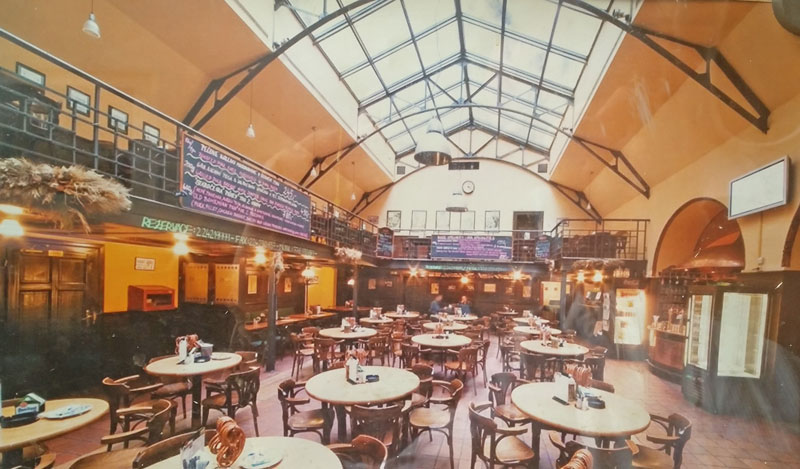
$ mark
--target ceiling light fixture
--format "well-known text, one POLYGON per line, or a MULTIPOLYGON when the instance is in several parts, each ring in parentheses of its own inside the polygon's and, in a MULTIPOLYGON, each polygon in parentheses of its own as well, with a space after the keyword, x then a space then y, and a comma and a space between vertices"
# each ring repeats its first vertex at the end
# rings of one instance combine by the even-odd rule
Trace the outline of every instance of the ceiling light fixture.
POLYGON ((91 9, 90 14, 87 20, 83 23, 82 31, 89 36, 95 39, 99 39, 101 36, 100 28, 96 20, 94 12, 94 1, 92 0, 91 5, 91 9))
POLYGON ((462 284, 466 284, 469 283, 469 278, 465 275, 463 276, 461 276, 460 281, 462 284))
POLYGON ((603 272, 599 270, 596 270, 593 276, 593 282, 595 283, 599 283, 603 282, 603 272))
POLYGON ((585 274, 583 271, 579 271, 577 274, 577 275, 576 279, 578 283, 583 283, 585 280, 585 274))
POLYGON ((253 139, 255 138, 255 131, 254 126, 252 122, 253 102, 253 86, 251 82, 250 87, 250 92, 249 115, 249 124, 246 131, 246 137, 253 139))
POLYGON ((429 123, 427 131, 419 140, 415 149, 414 155, 414 159, 418 162, 424 165, 444 165, 449 163, 452 159, 452 152, 448 141, 444 134, 442 123, 436 118, 432 118, 429 123))
POLYGON ((23 236, 25 232, 19 221, 15 219, 8 218, 1 221, 0 224, 0 236, 7 237, 19 237, 23 236))
POLYGON ((316 154, 316 132, 317 128, 314 126, 312 126, 312 157, 313 157, 311 170, 310 175, 311 178, 315 178, 318 176, 317 165, 318 164, 316 154))
POLYGON ((315 275, 315 271, 310 266, 306 266, 306 267, 301 273, 302 277, 307 281, 313 279, 315 275))
POLYGON ((186 242, 184 241, 177 241, 173 247, 173 251, 175 255, 182 256, 188 254, 190 250, 186 242))
POLYGON ((258 246, 255 250, 255 254, 253 258, 253 262, 258 265, 262 265, 267 263, 266 250, 262 247, 258 246))
POLYGON ((512 272, 512 276, 513 280, 518 281, 522 279, 522 272, 519 270, 515 270, 512 272))

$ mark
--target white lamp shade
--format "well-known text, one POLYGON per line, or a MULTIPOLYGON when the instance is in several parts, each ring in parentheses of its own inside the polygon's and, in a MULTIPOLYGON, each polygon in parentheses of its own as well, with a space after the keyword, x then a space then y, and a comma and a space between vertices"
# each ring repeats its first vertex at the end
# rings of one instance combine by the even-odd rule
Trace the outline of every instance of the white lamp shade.
POLYGON ((450 145, 443 133, 442 123, 435 118, 430 121, 427 132, 418 141, 414 156, 415 160, 425 165, 441 165, 448 164, 452 158, 452 153, 450 145))
POLYGON ((467 207, 465 198, 461 192, 453 193, 445 209, 448 212, 467 212, 467 207))
POLYGON ((246 131, 246 135, 247 137, 252 139, 255 138, 255 132, 254 127, 252 123, 250 123, 246 131))
POLYGON ((100 28, 96 20, 93 11, 83 25, 82 31, 91 37, 98 39, 101 37, 100 28))

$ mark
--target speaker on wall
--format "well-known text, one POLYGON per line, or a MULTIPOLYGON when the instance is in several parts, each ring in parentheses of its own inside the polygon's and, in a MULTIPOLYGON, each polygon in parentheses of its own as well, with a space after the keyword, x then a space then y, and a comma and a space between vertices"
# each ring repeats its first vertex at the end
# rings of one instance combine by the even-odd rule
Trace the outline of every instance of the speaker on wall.
POLYGON ((772 3, 774 13, 779 23, 787 30, 797 35, 800 35, 800 0, 773 0, 772 3))

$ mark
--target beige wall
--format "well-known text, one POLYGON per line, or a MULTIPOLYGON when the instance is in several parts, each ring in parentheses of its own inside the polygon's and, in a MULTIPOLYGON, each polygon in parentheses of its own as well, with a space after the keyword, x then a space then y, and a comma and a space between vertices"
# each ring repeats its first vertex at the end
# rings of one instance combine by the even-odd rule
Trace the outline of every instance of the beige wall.
POLYGON ((128 285, 154 285, 172 288, 175 293, 175 308, 177 306, 179 275, 179 257, 173 253, 171 249, 128 244, 106 243, 104 247, 104 265, 103 269, 104 297, 103 311, 107 313, 128 311, 128 285), (136 257, 155 259, 155 269, 151 271, 145 271, 135 270, 135 261, 136 257))
POLYGON ((461 181, 471 180, 476 184, 474 194, 464 196, 469 210, 475 212, 475 230, 484 230, 485 211, 490 210, 501 210, 500 230, 511 230, 513 222, 513 211, 544 211, 544 230, 550 230, 560 218, 586 218, 587 215, 544 181, 515 165, 481 158, 479 171, 450 171, 447 166, 425 167, 405 177, 365 210, 361 215, 365 217, 378 215, 380 227, 386 225, 386 210, 398 210, 402 211, 401 230, 411 229, 411 210, 427 210, 427 229, 435 230, 436 212, 443 210, 453 191, 461 186, 461 181))

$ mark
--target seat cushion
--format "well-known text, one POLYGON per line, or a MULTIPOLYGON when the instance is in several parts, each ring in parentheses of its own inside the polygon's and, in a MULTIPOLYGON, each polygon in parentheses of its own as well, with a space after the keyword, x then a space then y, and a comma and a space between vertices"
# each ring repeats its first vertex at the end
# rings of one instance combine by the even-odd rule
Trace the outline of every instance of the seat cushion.
POLYGON ((152 397, 156 398, 166 397, 191 392, 191 383, 188 381, 182 381, 180 382, 172 383, 163 385, 152 393, 152 397))
POLYGON ((412 410, 409 416, 409 422, 413 427, 430 428, 444 428, 450 423, 450 413, 446 410, 430 408, 418 408, 413 410, 412 410))
POLYGON ((672 469, 674 466, 674 462, 672 456, 668 455, 664 452, 653 448, 637 444, 639 451, 633 458, 633 467, 636 468, 661 469, 672 469))
POLYGON ((500 418, 504 420, 517 422, 528 421, 529 417, 523 413, 519 409, 516 405, 512 404, 505 404, 494 407, 495 414, 500 418))
POLYGON ((324 419, 324 412, 320 409, 315 409, 317 410, 304 411, 296 413, 288 418, 288 426, 294 430, 303 430, 323 428, 325 422, 324 419))
MULTIPOLYGON (((521 440, 514 436, 509 436, 500 440, 496 448, 496 456, 498 461, 503 462, 508 462, 517 460, 522 461, 530 460, 535 457, 534 451, 521 440)), ((483 450, 485 458, 489 459, 491 456, 491 441, 487 438, 485 442, 483 450)))
MULTIPOLYGON (((226 398, 225 394, 221 393, 222 394, 215 394, 202 400, 202 406, 206 406, 214 408, 221 408, 227 406, 226 398)), ((232 401, 231 405, 235 407, 238 406, 238 395, 235 391, 232 394, 232 401)))

